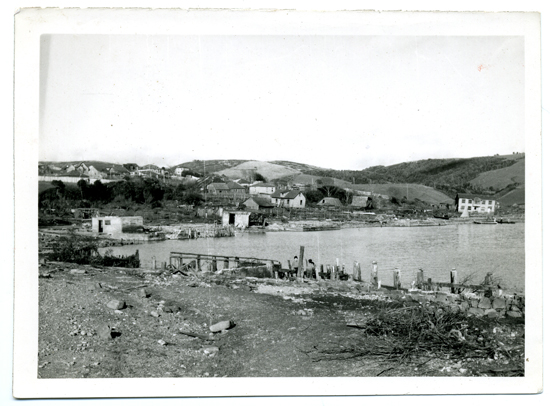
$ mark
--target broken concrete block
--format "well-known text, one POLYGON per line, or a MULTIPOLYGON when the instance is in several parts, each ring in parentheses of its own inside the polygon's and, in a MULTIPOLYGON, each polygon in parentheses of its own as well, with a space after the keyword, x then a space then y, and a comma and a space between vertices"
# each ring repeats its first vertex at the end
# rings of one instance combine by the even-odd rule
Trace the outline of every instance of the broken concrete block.
POLYGON ((113 299, 107 303, 107 307, 108 307, 115 310, 119 310, 124 308, 125 306, 125 302, 120 300, 113 299))
POLYGON ((109 325, 105 324, 102 325, 97 328, 97 333, 100 338, 105 339, 112 339, 111 327, 109 325))
POLYGON ((228 320, 224 321, 222 321, 210 326, 210 331, 213 332, 219 332, 223 330, 226 330, 234 326, 234 323, 232 321, 228 320))
POLYGON ((506 303, 504 299, 497 297, 496 299, 495 297, 492 303, 492 308, 495 309, 505 309, 506 307, 506 303))
POLYGON ((137 296, 143 298, 147 298, 151 296, 151 294, 145 288, 141 288, 136 292, 137 296))
POLYGON ((490 298, 486 297, 483 297, 480 301, 478 305, 478 308, 483 309, 491 309, 492 307, 491 301, 490 298))
POLYGON ((212 356, 216 355, 219 351, 219 348, 214 346, 209 346, 211 347, 206 347, 202 348, 202 351, 207 355, 212 356))

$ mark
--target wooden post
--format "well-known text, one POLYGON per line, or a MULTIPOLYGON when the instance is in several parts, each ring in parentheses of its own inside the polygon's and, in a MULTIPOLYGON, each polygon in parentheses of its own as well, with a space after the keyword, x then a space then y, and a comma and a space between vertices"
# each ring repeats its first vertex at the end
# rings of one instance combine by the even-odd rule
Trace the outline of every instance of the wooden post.
POLYGON ((378 268, 377 261, 373 261, 372 264, 371 278, 371 282, 375 290, 376 289, 377 289, 379 285, 378 270, 378 268))
POLYGON ((354 262, 353 271, 353 280, 356 281, 361 282, 361 271, 360 264, 356 261, 354 262))
POLYGON ((161 261, 161 266, 164 271, 166 268, 166 263, 164 260, 162 263, 161 261))
POLYGON ((424 273, 423 269, 420 268, 417 272, 416 281, 416 283, 418 287, 418 289, 423 289, 424 281, 424 273))
POLYGON ((271 276, 271 277, 275 277, 275 279, 278 279, 278 276, 276 272, 274 272, 274 270, 273 261, 268 261, 266 264, 267 270, 270 272, 271 276))
POLYGON ((152 258, 152 268, 155 269, 156 269, 156 258, 154 255, 152 258))
POLYGON ((303 275, 304 269, 303 270, 304 251, 305 247, 304 246, 300 246, 300 250, 298 268, 298 276, 302 279, 303 279, 303 275))
POLYGON ((228 269, 229 267, 229 257, 225 257, 224 262, 224 269, 228 269))
POLYGON ((199 255, 197 255, 196 261, 197 267, 197 271, 201 271, 201 256, 199 255))
POLYGON ((339 265, 334 266, 333 264, 331 267, 331 280, 337 280, 338 266, 339 265))
POLYGON ((240 259, 237 257, 235 257, 235 259, 236 267, 239 268, 240 266, 240 259))
MULTIPOLYGON (((452 284, 456 284, 457 282, 457 272, 455 268, 452 268, 451 272, 450 270, 450 283, 452 284)), ((451 287, 451 293, 457 293, 457 288, 453 287, 451 287)))
POLYGON ((428 290, 432 291, 430 290, 432 290, 432 279, 430 278, 428 278, 428 290))
POLYGON ((395 269, 393 272, 393 276, 394 286, 397 290, 401 289, 401 274, 399 268, 395 268, 395 269))

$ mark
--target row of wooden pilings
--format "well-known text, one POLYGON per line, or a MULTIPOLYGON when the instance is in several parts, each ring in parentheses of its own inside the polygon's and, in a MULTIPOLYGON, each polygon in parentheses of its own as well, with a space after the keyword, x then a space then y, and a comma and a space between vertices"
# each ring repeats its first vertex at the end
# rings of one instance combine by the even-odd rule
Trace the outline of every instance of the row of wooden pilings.
MULTIPOLYGON (((364 281, 362 275, 361 264, 354 260, 352 274, 348 275, 345 271, 345 264, 339 265, 337 260, 337 265, 325 265, 321 264, 319 270, 315 270, 317 279, 340 280, 346 280, 351 276, 353 281, 361 282, 364 281)), ((435 286, 446 286, 451 288, 451 293, 457 293, 458 289, 458 274, 456 269, 452 268, 450 272, 450 283, 433 282, 431 278, 425 278, 423 269, 419 269, 416 274, 416 278, 412 283, 412 287, 423 288, 431 291, 435 286)), ((379 275, 378 265, 377 261, 373 261, 370 276, 370 282, 373 287, 381 289, 382 285, 379 275)), ((399 268, 395 268, 392 273, 393 281, 393 288, 398 289, 402 289, 401 271, 399 268)), ((300 246, 300 254, 298 264, 297 277, 303 279, 304 275, 304 246, 300 246)), ((484 284, 488 285, 492 284, 490 273, 486 277, 484 284)), ((289 269, 292 270, 291 261, 288 259, 289 269)))

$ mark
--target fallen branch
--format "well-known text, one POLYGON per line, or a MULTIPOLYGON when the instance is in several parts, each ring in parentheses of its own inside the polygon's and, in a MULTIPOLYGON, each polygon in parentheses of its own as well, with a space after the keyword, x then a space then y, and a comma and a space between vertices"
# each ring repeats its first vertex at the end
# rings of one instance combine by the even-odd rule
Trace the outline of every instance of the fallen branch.
POLYGON ((190 332, 180 330, 179 333, 192 337, 197 338, 204 340, 214 341, 212 340, 215 340, 211 337, 206 335, 198 334, 190 332))

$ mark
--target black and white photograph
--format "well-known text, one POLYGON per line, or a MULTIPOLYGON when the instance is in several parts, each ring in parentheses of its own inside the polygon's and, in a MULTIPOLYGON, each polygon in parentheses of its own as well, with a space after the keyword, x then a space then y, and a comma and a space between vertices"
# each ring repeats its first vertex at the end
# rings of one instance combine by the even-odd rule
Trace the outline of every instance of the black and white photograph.
POLYGON ((16 112, 15 167, 28 172, 24 181, 16 176, 15 382, 21 397, 74 397, 77 389, 87 396, 141 396, 169 385, 166 394, 200 396, 236 395, 238 389, 254 395, 449 393, 534 393, 542 383, 542 291, 540 109, 540 15, 536 13, 353 13, 227 11, 28 9, 16 16, 16 112), (282 378, 289 385, 263 384, 244 378, 282 378), (382 378, 403 378, 397 386, 382 378), (109 388, 95 394, 97 383, 109 388))

